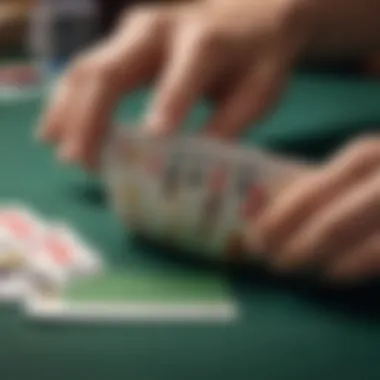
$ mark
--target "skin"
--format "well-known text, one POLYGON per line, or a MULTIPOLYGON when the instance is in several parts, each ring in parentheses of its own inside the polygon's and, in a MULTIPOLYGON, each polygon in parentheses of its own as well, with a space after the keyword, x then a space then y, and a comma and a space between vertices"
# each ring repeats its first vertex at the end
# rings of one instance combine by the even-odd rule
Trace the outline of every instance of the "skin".
POLYGON ((360 281, 379 275, 380 269, 380 136, 367 136, 351 144, 340 152, 329 162, 301 176, 285 189, 255 222, 256 236, 259 240, 251 243, 251 248, 265 252, 265 260, 272 269, 279 271, 294 272, 305 269, 318 268, 325 279, 344 282, 360 281))
MULTIPOLYGON (((114 33, 75 60, 61 78, 44 112, 38 134, 39 138, 56 146, 58 156, 62 162, 82 164, 86 169, 96 169, 99 153, 112 126, 111 117, 121 97, 153 80, 155 85, 152 101, 148 106, 143 124, 147 133, 167 135, 177 131, 198 98, 209 98, 216 107, 201 132, 214 138, 230 139, 239 135, 250 122, 258 120, 274 106, 287 82, 295 63, 302 57, 332 55, 352 55, 380 46, 380 0, 239 0, 209 0, 193 3, 137 8, 123 15, 114 33)), ((379 233, 379 137, 375 136, 355 143, 329 162, 317 168, 304 169, 293 183, 285 188, 259 218, 256 232, 259 242, 248 241, 249 248, 266 253, 264 260, 279 270, 296 270, 316 265, 326 277, 341 280, 368 277, 378 274, 380 269, 379 233)))
POLYGON ((139 8, 122 17, 120 23, 113 34, 90 51, 78 57, 63 76, 46 110, 39 132, 39 138, 56 144, 59 157, 64 161, 81 163, 90 168, 95 167, 99 151, 110 126, 111 116, 121 96, 150 81, 155 80, 155 92, 146 112, 145 128, 151 133, 168 134, 177 130, 198 97, 211 96, 216 109, 204 127, 204 132, 219 138, 230 138, 239 134, 248 122, 262 116, 278 97, 287 80, 295 58, 304 40, 304 34, 298 32, 298 24, 292 22, 293 12, 287 1, 279 0, 260 1, 242 0, 237 4, 231 0, 223 3, 213 1, 193 4, 139 8))

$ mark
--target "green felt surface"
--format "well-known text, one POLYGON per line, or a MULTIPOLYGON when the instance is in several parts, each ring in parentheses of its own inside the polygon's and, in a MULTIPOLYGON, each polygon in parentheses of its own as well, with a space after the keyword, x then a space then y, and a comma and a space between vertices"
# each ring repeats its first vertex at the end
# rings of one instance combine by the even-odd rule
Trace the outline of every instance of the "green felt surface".
POLYGON ((204 303, 211 302, 230 302, 229 296, 230 290, 226 281, 220 276, 200 275, 196 272, 185 275, 183 273, 179 274, 175 271, 150 271, 150 273, 135 273, 128 271, 126 276, 126 271, 117 271, 113 270, 94 277, 80 280, 73 282, 64 293, 64 298, 69 302, 79 303, 84 302, 130 302, 153 303, 162 302, 168 304, 176 304, 194 302, 204 303))
MULTIPOLYGON (((380 379, 380 310, 379 303, 380 287, 376 284, 365 289, 338 291, 319 286, 310 281, 299 281, 276 278, 256 270, 241 272, 230 270, 228 276, 234 295, 242 310, 242 317, 237 323, 229 325, 158 325, 134 324, 122 327, 36 326, 12 308, 0 309, 0 379, 67 379, 74 380, 127 379, 136 380, 155 379, 252 379, 259 380, 296 379, 380 379)), ((40 99, 11 104, 0 105, 0 197, 3 201, 14 200, 26 203, 47 216, 67 220, 103 252, 112 264, 125 269, 160 271, 164 268, 176 269, 179 273, 197 270, 214 272, 220 270, 167 255, 164 249, 138 242, 125 233, 105 205, 97 181, 75 168, 63 168, 55 160, 51 149, 38 144, 31 138, 41 105, 40 99)), ((346 140, 380 125, 380 84, 336 77, 304 75, 296 78, 278 111, 258 128, 247 133, 244 143, 257 144, 276 150, 321 158, 346 140)), ((147 94, 140 92, 129 98, 119 109, 118 118, 123 121, 130 121, 141 115, 147 94)), ((200 104, 190 118, 190 125, 196 125, 207 116, 207 108, 200 104)))

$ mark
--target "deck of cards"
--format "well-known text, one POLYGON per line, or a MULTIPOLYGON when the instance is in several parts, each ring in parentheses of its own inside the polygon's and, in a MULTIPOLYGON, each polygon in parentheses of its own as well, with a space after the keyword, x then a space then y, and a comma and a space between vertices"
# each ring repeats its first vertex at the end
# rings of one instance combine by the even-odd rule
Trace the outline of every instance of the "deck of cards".
POLYGON ((136 130, 122 129, 116 131, 104 152, 104 174, 112 207, 125 225, 138 233, 175 246, 180 251, 186 250, 213 259, 239 261, 248 257, 244 251, 245 234, 252 231, 252 221, 283 186, 296 177, 300 170, 300 164, 257 149, 247 148, 191 136, 161 137, 151 137, 136 130))

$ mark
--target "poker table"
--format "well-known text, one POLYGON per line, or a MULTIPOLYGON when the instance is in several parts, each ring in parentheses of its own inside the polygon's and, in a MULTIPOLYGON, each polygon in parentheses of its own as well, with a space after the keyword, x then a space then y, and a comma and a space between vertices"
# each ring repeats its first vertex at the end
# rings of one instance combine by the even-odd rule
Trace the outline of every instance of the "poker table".
MULTIPOLYGON (((224 271, 240 309, 240 316, 235 322, 227 324, 157 323, 134 323, 119 325, 47 325, 31 323, 15 306, 0 307, 0 379, 92 379, 119 378, 136 380, 155 379, 252 379, 262 380, 293 379, 380 379, 380 287, 377 282, 362 287, 341 289, 306 278, 287 278, 270 274, 259 268, 222 268, 212 265, 201 269, 208 271, 224 271)), ((62 219, 79 231, 101 251, 109 262, 118 267, 147 267, 159 271, 166 266, 178 268, 203 265, 167 255, 164 248, 139 242, 123 229, 107 206, 99 180, 74 167, 63 167, 57 162, 50 147, 40 145, 32 136, 44 98, 36 95, 32 98, 0 103, 0 195, 1 201, 14 201, 31 207, 47 218, 62 219)), ((241 143, 261 146, 276 151, 319 160, 323 160, 343 143, 363 133, 377 131, 380 124, 380 83, 353 77, 334 74, 302 72, 296 75, 285 97, 276 112, 248 131, 241 143)), ((149 95, 149 90, 143 90, 133 94, 123 101, 116 114, 118 121, 126 122, 138 120, 149 95)), ((189 119, 187 128, 196 128, 209 112, 208 104, 198 104, 189 119)))

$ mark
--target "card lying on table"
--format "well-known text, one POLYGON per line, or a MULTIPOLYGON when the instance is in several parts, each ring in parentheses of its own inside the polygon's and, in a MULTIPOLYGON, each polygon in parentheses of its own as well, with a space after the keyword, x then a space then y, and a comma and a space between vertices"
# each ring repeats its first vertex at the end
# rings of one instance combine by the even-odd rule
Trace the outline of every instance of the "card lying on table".
POLYGON ((156 273, 121 271, 119 272, 104 272, 96 276, 72 281, 63 288, 61 294, 57 294, 48 296, 38 292, 31 293, 26 302, 26 308, 29 315, 40 320, 63 321, 107 322, 128 321, 146 322, 153 321, 209 321, 232 322, 238 315, 237 307, 233 301, 228 284, 225 279, 208 275, 175 273, 156 273))
POLYGON ((27 207, 14 204, 0 205, 0 300, 10 301, 22 299, 31 287, 50 293, 57 291, 65 283, 74 277, 91 275, 98 272, 102 266, 100 256, 93 248, 88 246, 71 228, 61 222, 48 221, 44 220, 27 207))

